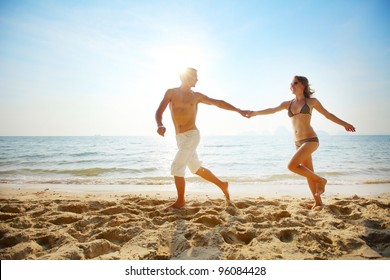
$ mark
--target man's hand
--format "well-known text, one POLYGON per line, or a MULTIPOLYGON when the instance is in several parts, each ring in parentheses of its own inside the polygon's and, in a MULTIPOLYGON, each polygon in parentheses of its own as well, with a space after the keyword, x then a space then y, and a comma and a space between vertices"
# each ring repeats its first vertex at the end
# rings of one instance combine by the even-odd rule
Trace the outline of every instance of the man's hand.
POLYGON ((165 131, 166 133, 166 128, 163 126, 159 126, 157 130, 157 133, 162 136, 164 137, 165 131))

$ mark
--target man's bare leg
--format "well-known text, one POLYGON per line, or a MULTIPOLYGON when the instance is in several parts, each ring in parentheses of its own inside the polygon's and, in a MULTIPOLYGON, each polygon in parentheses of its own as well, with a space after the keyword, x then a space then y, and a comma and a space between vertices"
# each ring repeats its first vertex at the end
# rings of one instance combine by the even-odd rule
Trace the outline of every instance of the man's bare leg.
POLYGON ((185 181, 184 177, 182 177, 174 176, 175 183, 177 191, 177 195, 178 197, 175 203, 174 203, 166 208, 166 210, 179 209, 184 207, 185 205, 185 181))
POLYGON ((209 170, 205 168, 201 167, 200 167, 198 171, 195 174, 210 182, 215 184, 216 185, 221 189, 225 196, 227 200, 230 200, 230 196, 228 188, 228 182, 223 182, 219 179, 209 170))

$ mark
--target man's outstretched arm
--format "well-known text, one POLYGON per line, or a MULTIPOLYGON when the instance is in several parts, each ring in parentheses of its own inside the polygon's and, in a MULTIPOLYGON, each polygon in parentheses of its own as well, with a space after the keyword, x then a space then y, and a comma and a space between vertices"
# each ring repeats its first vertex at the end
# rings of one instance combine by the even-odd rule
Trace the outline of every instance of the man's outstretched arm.
POLYGON ((227 102, 223 100, 219 100, 211 98, 208 97, 202 94, 201 95, 200 102, 209 105, 213 105, 225 110, 234 111, 239 113, 243 116, 245 117, 249 117, 250 113, 250 111, 244 110, 239 109, 227 102))

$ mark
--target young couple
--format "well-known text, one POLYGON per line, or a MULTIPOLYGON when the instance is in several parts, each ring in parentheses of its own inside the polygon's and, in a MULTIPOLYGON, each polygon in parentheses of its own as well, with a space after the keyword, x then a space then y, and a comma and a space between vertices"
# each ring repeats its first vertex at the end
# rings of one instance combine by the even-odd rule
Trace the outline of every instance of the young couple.
POLYGON ((167 90, 156 112, 155 117, 158 126, 157 133, 163 137, 166 129, 162 121, 162 115, 169 104, 172 119, 176 132, 176 138, 178 150, 171 166, 171 173, 174 177, 178 199, 166 209, 179 209, 185 207, 185 170, 187 166, 192 173, 196 174, 219 187, 229 202, 230 200, 228 182, 223 182, 210 171, 202 166, 197 154, 196 149, 200 140, 200 134, 196 126, 196 120, 198 104, 202 103, 216 106, 223 109, 237 112, 243 116, 248 118, 258 115, 272 114, 284 109, 288 111, 288 116, 291 118, 295 140, 296 150, 288 165, 289 170, 302 176, 306 177, 309 187, 314 199, 313 208, 323 205, 320 195, 324 193, 327 180, 314 173, 311 154, 320 146, 318 138, 310 123, 312 110, 315 109, 330 120, 344 127, 347 131, 354 132, 355 128, 350 124, 340 119, 326 110, 317 99, 310 96, 314 93, 310 88, 307 77, 295 76, 290 88, 295 97, 293 100, 283 102, 277 107, 257 111, 241 110, 222 100, 213 99, 201 93, 192 91, 197 82, 197 70, 188 67, 180 75, 181 83, 180 87, 167 90))

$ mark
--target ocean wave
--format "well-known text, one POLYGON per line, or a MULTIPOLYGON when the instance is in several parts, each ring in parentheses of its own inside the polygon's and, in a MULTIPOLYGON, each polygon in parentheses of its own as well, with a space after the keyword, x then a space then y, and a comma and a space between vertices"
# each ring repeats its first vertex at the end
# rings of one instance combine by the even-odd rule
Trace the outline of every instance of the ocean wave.
MULTIPOLYGON (((18 176, 6 178, 0 175, 0 183, 5 184, 52 184, 95 185, 173 185, 174 181, 172 176, 130 177, 125 178, 109 177, 87 176, 64 177, 60 178, 37 176, 26 177, 18 176)), ((269 176, 265 178, 247 177, 221 177, 221 181, 228 181, 230 185, 273 185, 306 185, 307 183, 305 179, 297 175, 292 174, 291 176, 269 176)), ((329 178, 328 183, 332 185, 361 185, 390 184, 390 180, 386 179, 380 180, 350 180, 329 178)), ((187 183, 200 185, 211 184, 198 176, 185 178, 187 183)))
POLYGON ((364 184, 390 184, 390 179, 387 179, 383 180, 367 180, 362 183, 364 184))
POLYGON ((243 144, 205 144, 204 146, 207 148, 230 148, 241 147, 245 147, 245 145, 243 144))
POLYGON ((93 156, 98 156, 101 154, 98 152, 81 152, 79 153, 74 153, 69 155, 72 157, 78 157, 93 156))
POLYGON ((94 176, 98 176, 109 173, 137 174, 152 172, 158 170, 155 168, 141 168, 137 169, 123 168, 106 168, 94 167, 96 168, 76 169, 18 169, 6 170, 0 171, 0 175, 6 176, 9 175, 29 176, 30 175, 45 175, 49 176, 53 174, 63 174, 77 176, 85 176, 89 177, 94 176))
POLYGON ((29 179, 25 178, 23 179, 19 178, 11 179, 0 179, 0 184, 43 184, 78 185, 170 185, 174 183, 173 178, 171 177, 140 178, 127 178, 123 179, 101 178, 83 178, 79 177, 77 178, 61 178, 57 179, 53 178, 33 178, 29 179))

